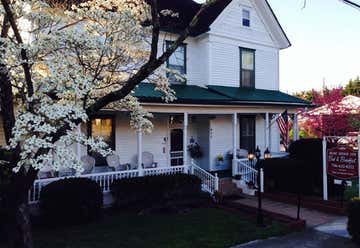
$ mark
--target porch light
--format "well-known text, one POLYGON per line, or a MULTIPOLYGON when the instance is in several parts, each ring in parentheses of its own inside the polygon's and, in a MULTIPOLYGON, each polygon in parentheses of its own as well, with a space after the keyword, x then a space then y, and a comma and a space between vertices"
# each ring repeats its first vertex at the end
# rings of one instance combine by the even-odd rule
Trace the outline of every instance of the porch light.
POLYGON ((254 155, 252 151, 251 150, 248 154, 248 159, 249 161, 253 161, 254 159, 254 155))
POLYGON ((264 159, 266 160, 271 158, 271 154, 268 148, 267 148, 264 153, 264 159))
POLYGON ((258 161, 261 156, 261 149, 260 151, 259 147, 258 145, 255 151, 255 156, 257 159, 258 161))

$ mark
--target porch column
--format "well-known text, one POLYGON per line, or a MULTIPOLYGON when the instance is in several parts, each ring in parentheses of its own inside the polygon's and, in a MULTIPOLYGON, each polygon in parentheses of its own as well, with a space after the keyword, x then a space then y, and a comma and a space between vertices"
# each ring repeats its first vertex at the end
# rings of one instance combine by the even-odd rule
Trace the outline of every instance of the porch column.
POLYGON ((233 121, 232 119, 233 127, 233 166, 235 163, 235 161, 237 153, 237 126, 238 118, 237 113, 234 113, 233 116, 233 121))
POLYGON ((139 176, 143 176, 144 175, 144 171, 142 165, 143 158, 142 160, 143 147, 142 132, 141 128, 140 127, 137 131, 137 152, 138 162, 137 160, 138 166, 138 172, 139 176))
POLYGON ((269 121, 269 112, 266 112, 265 115, 265 149, 269 148, 270 150, 270 132, 269 128, 270 130, 269 121))
POLYGON ((188 134, 188 113, 184 113, 183 130, 183 165, 185 165, 187 167, 189 165, 187 159, 188 161, 188 152, 187 148, 188 134))
POLYGON ((294 141, 295 141, 299 139, 299 131, 298 118, 298 114, 294 114, 293 127, 293 131, 294 141))

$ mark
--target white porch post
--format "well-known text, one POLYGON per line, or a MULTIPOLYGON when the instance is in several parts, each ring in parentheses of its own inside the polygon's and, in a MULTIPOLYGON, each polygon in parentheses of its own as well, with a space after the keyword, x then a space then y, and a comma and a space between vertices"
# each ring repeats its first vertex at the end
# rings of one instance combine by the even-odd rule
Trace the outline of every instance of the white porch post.
POLYGON ((138 166, 138 175, 140 176, 144 176, 144 171, 142 165, 142 161, 143 161, 142 157, 143 149, 142 130, 140 129, 138 129, 137 132, 137 150, 138 162, 137 160, 138 166))
POLYGON ((233 123, 233 155, 232 166, 233 176, 235 173, 236 164, 237 146, 237 126, 238 118, 237 113, 234 113, 233 116, 232 125, 233 123))
POLYGON ((188 165, 189 167, 188 160, 188 152, 187 148, 188 134, 188 113, 184 113, 183 130, 183 165, 186 166, 186 172, 188 172, 188 165))
POLYGON ((270 130, 269 121, 269 112, 266 112, 265 115, 265 149, 269 148, 270 149, 270 135, 269 128, 270 130))
POLYGON ((327 153, 326 155, 327 147, 327 143, 325 135, 323 138, 323 145, 322 143, 323 149, 323 200, 328 200, 328 190, 327 167, 327 153))
POLYGON ((299 133, 298 118, 298 114, 294 114, 293 127, 293 131, 294 141, 298 140, 299 138, 299 133))

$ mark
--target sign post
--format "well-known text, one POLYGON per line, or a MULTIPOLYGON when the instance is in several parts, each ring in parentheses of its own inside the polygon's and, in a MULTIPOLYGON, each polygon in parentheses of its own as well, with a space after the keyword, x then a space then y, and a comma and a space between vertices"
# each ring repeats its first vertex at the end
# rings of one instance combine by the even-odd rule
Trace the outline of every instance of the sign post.
POLYGON ((327 155, 326 157, 327 143, 325 135, 323 138, 323 146, 322 144, 323 150, 323 198, 324 200, 328 200, 328 188, 327 171, 327 155))
POLYGON ((359 191, 358 190, 359 196, 360 198, 360 136, 359 134, 357 141, 358 145, 357 149, 358 147, 358 173, 359 177, 358 181, 359 179, 358 183, 359 191))

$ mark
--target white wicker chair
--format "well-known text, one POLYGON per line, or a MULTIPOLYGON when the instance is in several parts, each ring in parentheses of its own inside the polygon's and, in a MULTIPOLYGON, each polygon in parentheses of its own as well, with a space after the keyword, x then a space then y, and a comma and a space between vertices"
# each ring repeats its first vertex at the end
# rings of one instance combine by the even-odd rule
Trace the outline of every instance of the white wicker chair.
POLYGON ((154 157, 152 153, 148 152, 144 152, 142 153, 142 157, 143 161, 142 162, 143 168, 156 168, 158 163, 156 162, 154 162, 154 157))
POLYGON ((106 157, 106 160, 109 167, 110 167, 115 171, 123 171, 128 169, 128 165, 126 164, 122 164, 120 163, 120 159, 118 155, 110 155, 106 157))
POLYGON ((81 160, 83 163, 84 170, 82 174, 91 174, 95 166, 96 161, 95 160, 93 157, 88 155, 85 155, 81 157, 81 160))
POLYGON ((39 170, 38 174, 38 178, 40 179, 44 179, 54 177, 54 171, 51 166, 45 166, 39 170))

